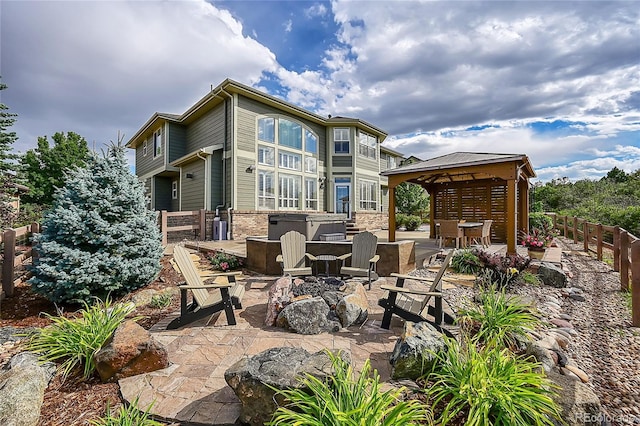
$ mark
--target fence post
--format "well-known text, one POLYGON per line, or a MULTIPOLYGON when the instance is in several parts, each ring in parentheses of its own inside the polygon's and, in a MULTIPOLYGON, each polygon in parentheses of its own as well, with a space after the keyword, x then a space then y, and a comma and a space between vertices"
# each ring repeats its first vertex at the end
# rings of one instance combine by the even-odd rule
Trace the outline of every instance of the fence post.
POLYGON ((2 270, 2 289, 7 297, 12 297, 14 293, 14 268, 15 254, 16 232, 14 229, 9 228, 4 231, 3 236, 4 248, 2 270))
POLYGON ((555 213, 552 214, 553 225, 553 229, 556 230, 557 228, 557 214, 555 213))
POLYGON ((596 227, 597 249, 597 260, 602 261, 603 259, 603 227, 601 223, 598 223, 596 227))
POLYGON ((568 239, 568 216, 565 215, 563 220, 563 224, 564 234, 563 236, 568 239))
POLYGON ((586 219, 583 223, 583 245, 584 251, 588 253, 589 251, 589 237, 590 239, 589 232, 589 224, 587 220, 586 219))
POLYGON ((629 291, 629 241, 628 234, 624 229, 620 233, 620 270, 621 290, 625 291, 629 291))
POLYGON ((616 272, 620 271, 620 230, 619 226, 614 226, 613 233, 613 252, 614 258, 613 265, 616 272))
POLYGON ((631 244, 632 274, 632 284, 631 288, 632 304, 632 327, 640 327, 640 240, 636 240, 631 244))
POLYGON ((31 248, 31 252, 32 262, 34 262, 38 258, 38 254, 34 247, 33 242, 33 235, 40 232, 40 227, 39 223, 35 222, 34 221, 31 225, 31 231, 30 229, 31 234, 31 238, 30 242, 31 248))
POLYGON ((201 209, 200 212, 199 223, 200 221, 200 228, 199 237, 201 241, 205 241, 206 239, 206 209, 201 209))
POLYGON ((578 232, 577 234, 578 226, 578 219, 575 215, 573 218, 573 237, 574 243, 578 244, 578 232))
POLYGON ((167 245, 167 211, 162 209, 161 214, 161 219, 160 228, 162 235, 162 245, 165 246, 167 245))

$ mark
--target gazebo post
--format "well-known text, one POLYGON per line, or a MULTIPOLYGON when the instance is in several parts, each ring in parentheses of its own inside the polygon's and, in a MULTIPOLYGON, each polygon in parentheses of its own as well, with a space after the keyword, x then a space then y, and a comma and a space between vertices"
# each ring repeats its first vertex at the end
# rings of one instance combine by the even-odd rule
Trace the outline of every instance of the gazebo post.
POLYGON ((516 236, 517 232, 516 217, 516 199, 517 201, 516 192, 516 181, 513 179, 507 179, 506 220, 507 253, 508 254, 516 254, 516 236))
POLYGON ((395 185, 393 186, 389 185, 389 219, 388 242, 395 242, 396 218, 396 214, 395 185))

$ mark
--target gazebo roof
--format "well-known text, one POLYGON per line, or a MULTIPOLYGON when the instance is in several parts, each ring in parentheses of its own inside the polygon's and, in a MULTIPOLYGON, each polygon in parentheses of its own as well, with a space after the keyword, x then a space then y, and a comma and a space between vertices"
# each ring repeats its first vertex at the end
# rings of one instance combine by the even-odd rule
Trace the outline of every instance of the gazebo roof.
POLYGON ((486 179, 495 177, 493 170, 496 165, 507 163, 516 163, 527 177, 536 177, 535 173, 526 155, 519 154, 480 153, 468 152, 457 152, 410 164, 381 172, 383 176, 405 175, 408 181, 418 183, 437 183, 486 179))

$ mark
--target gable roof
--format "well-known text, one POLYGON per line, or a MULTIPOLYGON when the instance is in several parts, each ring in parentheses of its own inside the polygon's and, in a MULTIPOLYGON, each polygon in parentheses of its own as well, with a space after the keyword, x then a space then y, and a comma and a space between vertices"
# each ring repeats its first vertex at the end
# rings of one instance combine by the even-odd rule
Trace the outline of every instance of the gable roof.
POLYGON ((521 173, 530 178, 537 176, 526 155, 519 154, 480 153, 466 152, 456 152, 427 160, 408 164, 384 171, 380 175, 390 177, 395 176, 399 179, 423 185, 451 182, 460 182, 494 178, 514 173, 506 171, 515 169, 507 163, 513 163, 517 168, 517 176, 521 173))
POLYGON ((150 119, 134 134, 126 144, 127 148, 134 148, 150 135, 153 130, 165 122, 172 122, 180 124, 187 124, 222 102, 233 94, 239 94, 269 105, 291 114, 325 126, 339 124, 359 127, 368 132, 377 135, 381 143, 386 137, 387 133, 367 122, 359 119, 343 117, 324 117, 304 109, 298 106, 233 80, 226 79, 199 100, 182 114, 154 113, 150 119))

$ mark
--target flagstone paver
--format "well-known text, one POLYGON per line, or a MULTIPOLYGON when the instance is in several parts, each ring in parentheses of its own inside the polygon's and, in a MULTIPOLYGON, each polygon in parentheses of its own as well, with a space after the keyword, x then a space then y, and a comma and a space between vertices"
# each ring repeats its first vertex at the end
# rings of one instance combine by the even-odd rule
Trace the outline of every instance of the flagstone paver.
POLYGON ((369 299, 369 318, 364 325, 351 327, 333 334, 305 335, 294 334, 275 327, 268 327, 264 325, 268 287, 275 281, 275 277, 246 277, 247 290, 242 302, 244 308, 236 311, 237 326, 228 326, 224 315, 219 315, 189 324, 177 330, 166 331, 166 326, 177 314, 169 317, 157 324, 150 330, 155 338, 167 347, 171 364, 167 369, 123 379, 119 382, 123 397, 130 402, 139 397, 139 407, 145 408, 154 402, 151 412, 158 418, 190 425, 235 425, 242 405, 224 379, 225 370, 244 357, 255 355, 269 348, 285 346, 300 347, 312 352, 324 349, 349 351, 356 369, 361 368, 367 358, 371 359, 372 366, 378 370, 382 381, 388 381, 391 373, 389 358, 397 339, 402 332, 402 321, 394 317, 390 331, 379 328, 383 310, 377 305, 377 301, 383 294, 380 285, 385 279, 379 280, 367 294, 369 299))

